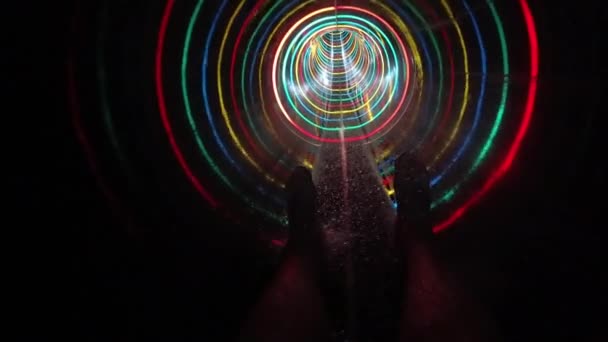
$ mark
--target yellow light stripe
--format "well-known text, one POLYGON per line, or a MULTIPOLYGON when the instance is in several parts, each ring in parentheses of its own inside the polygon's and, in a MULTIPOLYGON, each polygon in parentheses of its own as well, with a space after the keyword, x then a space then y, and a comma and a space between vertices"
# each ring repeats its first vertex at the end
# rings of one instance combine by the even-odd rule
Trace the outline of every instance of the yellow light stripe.
POLYGON ((309 169, 312 169, 313 168, 313 164, 307 159, 304 159, 302 162, 303 166, 304 166, 309 169))
POLYGON ((367 105, 367 110, 370 121, 370 122, 373 121, 373 114, 371 110, 371 106, 368 99, 366 94, 364 92, 365 102, 367 105))
MULTIPOLYGON (((284 18, 278 23, 270 34, 263 48, 261 56, 267 56, 267 51, 273 38, 280 27, 292 16, 298 11, 314 2, 316 0, 308 0, 298 6, 286 14, 284 18)), ((262 107, 262 112, 267 123, 271 129, 275 137, 279 140, 278 135, 274 129, 266 108, 263 91, 263 66, 264 64, 262 59, 259 64, 258 71, 258 81, 260 96, 262 107)), ((314 146, 320 146, 320 144, 316 142, 309 141, 309 139, 305 139, 303 140, 314 146)))
POLYGON ((446 11, 457 32, 458 37, 462 48, 464 61, 465 81, 464 96, 463 101, 457 121, 447 141, 444 145, 440 152, 435 156, 431 165, 434 165, 442 156, 446 151, 453 141, 455 137, 458 132, 468 105, 469 89, 469 76, 468 57, 464 39, 461 29, 458 23, 455 19, 453 13, 448 4, 446 0, 442 0, 442 4, 446 11))
POLYGON ((218 58, 217 76, 219 103, 220 101, 221 112, 231 137, 236 146, 244 157, 249 161, 252 166, 265 176, 266 179, 274 183, 282 184, 261 169, 261 167, 257 164, 242 145, 235 132, 230 122, 229 114, 224 101, 222 87, 222 79, 221 74, 224 49, 227 41, 228 35, 236 17, 244 5, 247 0, 242 0, 228 21, 220 47, 218 58))
MULTIPOLYGON (((418 84, 418 89, 424 89, 424 74, 422 64, 422 57, 411 31, 399 15, 386 5, 376 0, 371 1, 387 12, 400 31, 404 33, 406 41, 412 50, 412 54, 416 68, 414 69, 416 77, 414 84, 418 84)), ((404 128, 404 132, 401 136, 405 138, 408 134, 420 113, 420 109, 422 102, 422 91, 418 91, 418 96, 416 100, 416 104, 414 107, 412 118, 407 121, 408 125, 404 128)), ((382 154, 389 155, 392 151, 394 147, 400 145, 397 144, 390 148, 382 154)), ((411 73, 414 71, 410 70, 408 71, 411 73)))

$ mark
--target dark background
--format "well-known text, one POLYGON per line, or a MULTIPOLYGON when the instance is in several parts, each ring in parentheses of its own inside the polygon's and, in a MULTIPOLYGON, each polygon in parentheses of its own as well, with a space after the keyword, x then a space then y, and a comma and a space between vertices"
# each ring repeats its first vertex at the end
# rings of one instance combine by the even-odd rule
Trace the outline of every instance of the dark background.
MULTIPOLYGON (((32 332, 43 336, 53 331, 87 340, 107 340, 112 336, 126 336, 123 341, 163 336, 178 340, 225 340, 233 334, 270 273, 272 251, 249 229, 231 225, 199 210, 195 217, 206 217, 205 226, 180 214, 194 208, 183 207, 172 213, 154 211, 167 205, 161 190, 147 190, 142 208, 149 208, 133 230, 126 226, 120 214, 113 214, 98 188, 75 135, 68 110, 65 71, 72 2, 46 2, 38 6, 16 8, 8 42, 18 45, 9 52, 16 57, 8 72, 17 76, 11 89, 24 90, 15 108, 5 110, 19 119, 16 130, 8 132, 16 159, 9 167, 17 171, 15 186, 18 218, 10 223, 26 236, 17 261, 26 261, 20 270, 25 280, 25 300, 21 308, 32 332)), ((598 341, 607 338, 602 326, 606 321, 605 287, 601 280, 606 256, 604 250, 606 171, 605 139, 600 138, 606 68, 601 47, 605 34, 606 5, 599 2, 577 2, 530 1, 537 25, 541 51, 541 72, 535 118, 514 167, 481 204, 477 205, 440 240, 444 257, 489 307, 508 341, 548 340, 559 337, 579 341, 598 341)), ((163 175, 151 173, 148 184, 155 184, 163 175)))

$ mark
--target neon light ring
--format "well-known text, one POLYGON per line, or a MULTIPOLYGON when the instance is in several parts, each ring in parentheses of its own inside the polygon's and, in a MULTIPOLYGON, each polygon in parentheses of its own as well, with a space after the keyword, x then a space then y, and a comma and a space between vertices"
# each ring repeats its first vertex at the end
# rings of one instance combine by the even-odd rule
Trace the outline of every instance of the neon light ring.
MULTIPOLYGON (((522 17, 509 19, 511 31, 506 32, 499 6, 488 0, 473 8, 467 1, 370 1, 365 7, 333 6, 333 1, 224 1, 220 3, 201 0, 189 5, 168 0, 163 9, 156 43, 154 77, 160 117, 176 160, 195 190, 214 208, 224 205, 228 196, 240 198, 250 209, 286 225, 282 189, 291 169, 297 165, 314 168, 316 152, 323 143, 358 142, 366 144, 373 152, 388 196, 394 199, 393 162, 399 153, 415 149, 432 172, 434 232, 439 233, 450 226, 485 195, 510 168, 521 145, 533 115, 539 65, 538 41, 531 11, 526 0, 509 2, 510 12, 515 9, 522 17), (187 147, 176 134, 175 116, 183 116, 196 145, 187 147), (214 177, 202 177, 193 171, 192 164, 203 162, 214 177), (514 67, 513 56, 525 52, 526 65, 514 67), (179 84, 168 83, 168 74, 179 76, 179 84), (193 150, 200 156, 199 160, 186 159, 193 150), (508 41, 510 34, 528 38, 508 41), (523 82, 514 81, 512 75, 522 75, 523 82), (213 191, 218 183, 227 191, 213 191)), ((106 7, 102 12, 98 34, 98 68, 99 94, 108 139, 116 152, 117 159, 129 170, 129 160, 117 135, 109 93, 108 68, 103 57, 107 48, 109 12, 106 7)), ((75 71, 71 68, 74 121, 92 166, 98 165, 80 117, 75 80, 75 71)))

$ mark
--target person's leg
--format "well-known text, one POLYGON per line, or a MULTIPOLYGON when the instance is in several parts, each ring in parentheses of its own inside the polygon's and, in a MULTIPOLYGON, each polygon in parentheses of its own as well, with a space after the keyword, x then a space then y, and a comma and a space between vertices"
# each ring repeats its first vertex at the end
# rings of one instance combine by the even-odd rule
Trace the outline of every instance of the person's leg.
POLYGON ((402 247, 401 260, 405 269, 401 341, 497 341, 494 329, 478 302, 453 280, 448 277, 441 263, 434 254, 436 237, 432 232, 430 207, 431 203, 430 188, 430 176, 425 166, 412 155, 406 155, 399 158, 396 163, 395 187, 398 204, 398 217, 396 227, 397 244, 402 247))
POLYGON ((282 254, 282 261, 273 280, 262 295, 241 332, 241 341, 281 341, 327 341, 329 334, 329 330, 325 308, 325 302, 319 290, 319 280, 323 265, 323 241, 314 219, 315 211, 316 193, 310 172, 303 168, 296 168, 287 184, 289 229, 289 239, 282 254))

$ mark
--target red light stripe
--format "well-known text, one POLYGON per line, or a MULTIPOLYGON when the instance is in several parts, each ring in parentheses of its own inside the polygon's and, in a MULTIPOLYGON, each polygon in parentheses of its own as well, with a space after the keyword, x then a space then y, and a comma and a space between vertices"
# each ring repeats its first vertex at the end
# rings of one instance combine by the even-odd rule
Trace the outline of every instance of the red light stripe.
POLYGON ((438 233, 445 230, 458 219, 486 193, 508 170, 511 167, 517 153, 528 129, 533 113, 536 98, 537 84, 537 80, 539 68, 539 54, 538 39, 533 17, 528 4, 525 0, 520 0, 528 32, 530 47, 530 81, 528 91, 528 96, 524 112, 524 116, 513 143, 511 146, 507 155, 500 166, 485 183, 483 187, 458 209, 446 220, 433 227, 433 232, 438 233))
POLYGON ((162 64, 164 43, 165 43, 166 33, 171 13, 176 0, 168 0, 164 11, 162 17, 157 43, 155 66, 155 76, 156 90, 158 101, 159 109, 163 125, 167 133, 168 139, 174 154, 183 170, 190 181, 195 188, 210 204, 214 208, 218 207, 218 203, 213 197, 202 185, 197 177, 193 173, 185 159, 175 139, 171 125, 169 121, 165 97, 163 91, 162 64))

